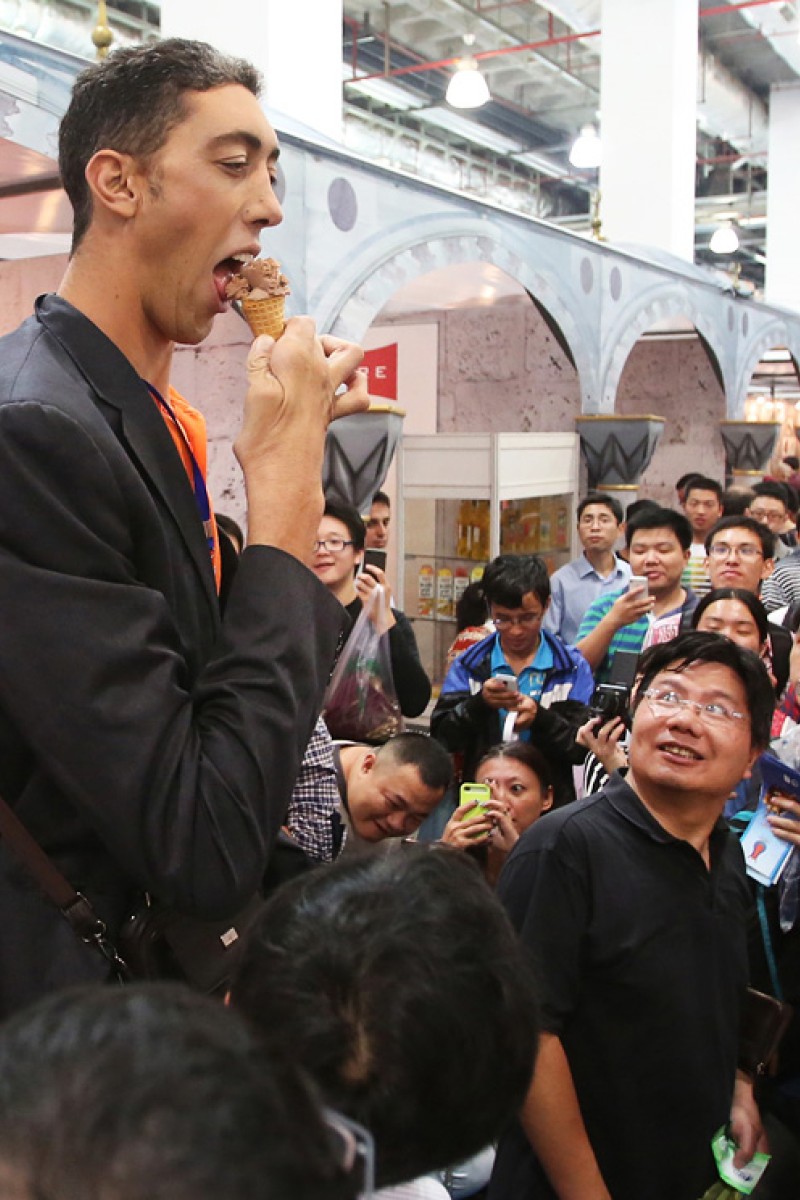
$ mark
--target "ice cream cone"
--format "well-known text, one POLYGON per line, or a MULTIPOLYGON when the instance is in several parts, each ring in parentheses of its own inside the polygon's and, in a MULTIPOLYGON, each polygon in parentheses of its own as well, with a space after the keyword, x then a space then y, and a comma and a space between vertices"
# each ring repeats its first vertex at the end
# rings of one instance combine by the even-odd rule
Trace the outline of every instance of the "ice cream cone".
POLYGON ((282 334, 285 328, 285 296, 273 296, 268 298, 255 299, 245 298, 240 301, 242 311, 254 337, 264 334, 271 336, 277 340, 282 334))

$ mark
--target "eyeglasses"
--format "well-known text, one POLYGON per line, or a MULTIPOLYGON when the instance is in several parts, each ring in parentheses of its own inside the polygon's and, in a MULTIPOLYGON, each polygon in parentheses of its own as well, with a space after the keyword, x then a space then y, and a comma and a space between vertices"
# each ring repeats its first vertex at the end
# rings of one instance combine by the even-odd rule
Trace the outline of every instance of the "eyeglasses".
POLYGON ((750 513, 753 518, 761 522, 783 522, 786 518, 786 513, 784 512, 766 510, 761 508, 751 508, 750 513))
POLYGON ((735 556, 744 560, 754 560, 757 558, 763 558, 763 551, 758 547, 752 544, 743 544, 736 547, 724 542, 714 542, 709 549, 709 555, 720 559, 735 556))
POLYGON ((515 626, 523 628, 530 628, 540 623, 545 613, 524 613, 518 616, 502 615, 491 615, 495 626, 498 630, 509 629, 515 626))
POLYGON ((328 537, 330 538, 317 540, 313 544, 313 552, 315 553, 320 550, 335 554, 341 553, 345 547, 354 545, 353 540, 346 540, 339 537, 328 537))
POLYGON ((644 690, 642 696, 647 700, 653 716, 670 716, 680 712, 692 710, 702 719, 708 719, 715 723, 731 721, 742 721, 746 719, 746 714, 730 710, 723 705, 716 703, 704 703, 686 698, 669 689, 651 689, 644 690))
POLYGON ((588 527, 597 524, 603 526, 617 525, 616 520, 611 516, 588 516, 582 515, 579 521, 579 525, 583 527, 588 527))

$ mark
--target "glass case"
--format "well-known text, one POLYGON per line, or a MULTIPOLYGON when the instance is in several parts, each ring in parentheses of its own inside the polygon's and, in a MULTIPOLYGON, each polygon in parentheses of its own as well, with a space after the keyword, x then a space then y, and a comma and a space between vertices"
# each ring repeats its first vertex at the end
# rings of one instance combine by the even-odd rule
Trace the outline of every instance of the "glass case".
POLYGON ((578 485, 579 440, 576 434, 439 434, 404 438, 398 461, 398 482, 402 502, 399 517, 400 563, 398 590, 403 610, 413 623, 422 659, 437 692, 444 677, 447 651, 456 634, 455 607, 467 584, 479 580, 488 561, 499 553, 536 553, 542 556, 551 572, 571 559, 575 552, 574 503, 578 485))

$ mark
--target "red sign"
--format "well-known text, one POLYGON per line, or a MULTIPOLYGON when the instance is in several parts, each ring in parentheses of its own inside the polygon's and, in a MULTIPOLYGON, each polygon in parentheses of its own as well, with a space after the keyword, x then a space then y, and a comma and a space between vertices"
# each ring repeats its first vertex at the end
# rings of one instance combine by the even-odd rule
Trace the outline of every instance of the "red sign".
POLYGON ((393 401, 397 401, 397 357, 398 347, 396 343, 366 351, 362 366, 368 370, 368 390, 370 395, 393 401))

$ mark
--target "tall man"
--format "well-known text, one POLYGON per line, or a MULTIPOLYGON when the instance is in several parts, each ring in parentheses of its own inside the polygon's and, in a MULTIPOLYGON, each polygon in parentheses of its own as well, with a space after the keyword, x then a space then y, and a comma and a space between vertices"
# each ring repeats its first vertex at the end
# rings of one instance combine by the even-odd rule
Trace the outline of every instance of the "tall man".
MULTIPOLYGON (((367 406, 359 348, 318 336, 308 317, 291 320, 281 341, 257 338, 248 358, 243 426, 235 447, 248 491, 248 538, 222 622, 215 587, 215 536, 204 479, 205 443, 202 419, 169 387, 173 346, 200 343, 226 305, 224 285, 243 257, 258 253, 260 233, 283 218, 273 187, 279 146, 257 98, 259 77, 247 63, 224 58, 202 43, 167 40, 118 52, 79 76, 60 133, 60 171, 75 214, 72 256, 59 293, 38 300, 35 315, 0 343, 0 687, 0 790, 76 887, 87 894, 113 933, 142 890, 198 915, 229 915, 258 888, 319 708, 342 621, 341 609, 307 567, 323 503, 320 483, 326 426, 333 415, 367 406)), ((105 976, 106 965, 36 890, 3 846, 0 856, 0 1013, 57 986, 105 976)))
POLYGON ((538 968, 546 1030, 521 1122, 500 1144, 490 1200, 626 1200, 700 1197, 716 1177, 710 1146, 712 1135, 729 1121, 738 1146, 737 1166, 750 1159, 760 1140, 760 1124, 749 1078, 737 1071, 739 1021, 747 980, 746 925, 749 897, 740 847, 719 818, 727 797, 768 743, 773 691, 764 666, 750 653, 718 635, 691 633, 649 651, 643 658, 630 744, 630 769, 625 781, 616 773, 601 792, 536 822, 516 844, 501 878, 498 891, 538 968))
POLYGON ((631 574, 630 567, 614 553, 614 547, 620 533, 623 517, 621 506, 616 498, 595 491, 582 499, 577 509, 577 530, 583 549, 579 558, 556 571, 551 578, 551 599, 542 627, 569 644, 574 643, 582 619, 591 603, 600 596, 617 591, 626 586, 631 574))
POLYGON ((607 679, 611 672, 615 654, 619 651, 639 652, 650 645, 671 639, 688 626, 697 601, 695 594, 682 585, 681 578, 688 556, 692 533, 686 518, 672 509, 647 508, 640 511, 625 530, 632 575, 647 578, 647 589, 636 583, 627 590, 601 597, 590 606, 579 628, 577 646, 600 680, 607 679))
POLYGON ((689 479, 685 486, 683 508, 692 530, 692 539, 689 559, 683 573, 682 584, 700 597, 710 589, 705 564, 706 556, 705 539, 709 531, 723 515, 722 500, 723 490, 718 482, 705 476, 697 475, 689 479))
POLYGON ((389 496, 379 489, 373 496, 369 514, 365 519, 366 529, 366 537, 365 544, 366 548, 386 549, 388 545, 389 533, 391 518, 391 508, 389 496))

